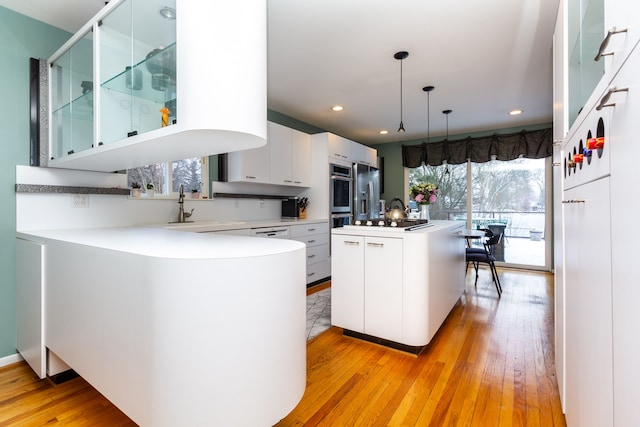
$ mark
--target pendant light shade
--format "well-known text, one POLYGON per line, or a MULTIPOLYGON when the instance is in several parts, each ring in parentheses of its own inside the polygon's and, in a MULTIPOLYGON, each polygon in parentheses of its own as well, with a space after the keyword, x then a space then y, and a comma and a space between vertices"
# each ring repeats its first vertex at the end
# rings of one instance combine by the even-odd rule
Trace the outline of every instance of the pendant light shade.
POLYGON ((403 60, 408 57, 409 53, 405 51, 401 51, 394 54, 394 58, 400 61, 400 122, 398 132, 405 132, 403 121, 403 77, 402 64, 403 60))

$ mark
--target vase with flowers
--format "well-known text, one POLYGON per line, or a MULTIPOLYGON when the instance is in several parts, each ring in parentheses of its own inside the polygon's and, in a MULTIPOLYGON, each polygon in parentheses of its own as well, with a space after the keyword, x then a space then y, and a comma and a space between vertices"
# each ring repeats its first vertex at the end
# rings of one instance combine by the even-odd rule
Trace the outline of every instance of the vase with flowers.
POLYGON ((411 186, 409 191, 411 196, 420 207, 420 218, 429 220, 429 205, 437 201, 438 193, 438 189, 436 185, 432 183, 426 183, 422 182, 411 186))

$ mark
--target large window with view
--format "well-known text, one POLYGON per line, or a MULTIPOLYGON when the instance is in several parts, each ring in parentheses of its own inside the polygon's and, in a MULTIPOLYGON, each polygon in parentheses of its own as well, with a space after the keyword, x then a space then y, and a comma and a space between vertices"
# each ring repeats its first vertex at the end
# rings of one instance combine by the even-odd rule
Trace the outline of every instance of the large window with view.
POLYGON ((469 228, 480 229, 489 229, 496 233, 504 233, 501 245, 496 256, 502 262, 509 265, 545 268, 548 248, 545 233, 547 218, 545 204, 547 183, 546 178, 547 159, 533 159, 519 158, 511 161, 492 161, 484 163, 469 163, 458 165, 425 166, 409 169, 409 188, 419 182, 433 182, 438 188, 438 201, 429 205, 430 219, 464 220, 469 228))

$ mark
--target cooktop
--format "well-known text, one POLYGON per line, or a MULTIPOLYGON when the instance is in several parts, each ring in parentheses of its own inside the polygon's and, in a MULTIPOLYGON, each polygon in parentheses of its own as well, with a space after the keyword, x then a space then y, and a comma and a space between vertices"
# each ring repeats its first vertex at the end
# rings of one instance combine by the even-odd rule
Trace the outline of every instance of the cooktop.
POLYGON ((427 227, 434 225, 426 219, 406 219, 390 220, 382 218, 378 218, 376 219, 356 221, 350 226, 357 227, 370 227, 393 228, 402 229, 405 231, 410 231, 427 227))

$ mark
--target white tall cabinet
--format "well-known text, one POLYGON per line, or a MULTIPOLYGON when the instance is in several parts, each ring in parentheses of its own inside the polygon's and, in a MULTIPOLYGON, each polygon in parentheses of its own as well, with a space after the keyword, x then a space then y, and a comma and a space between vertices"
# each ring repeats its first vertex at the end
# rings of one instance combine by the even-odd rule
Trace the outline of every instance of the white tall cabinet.
MULTIPOLYGON (((636 245, 640 238, 640 230, 632 221, 640 205, 633 191, 637 181, 635 124, 640 116, 640 49, 638 45, 640 3, 629 0, 604 0, 604 31, 615 27, 627 31, 613 34, 604 50, 604 72, 562 142, 560 172, 562 181, 561 212, 564 240, 562 249, 564 287, 556 290, 556 300, 561 299, 564 305, 555 313, 564 312, 564 318, 556 318, 556 322, 564 322, 564 328, 556 328, 556 350, 564 351, 566 370, 559 369, 558 383, 565 385, 563 404, 568 426, 635 426, 640 418, 640 408, 637 397, 637 385, 640 381, 640 340, 637 331, 640 315, 636 302, 640 299, 640 288, 637 284, 636 245), (580 158, 591 138, 602 138, 589 157, 580 158)), ((571 74, 562 61, 555 61, 556 80, 571 85, 571 74)), ((567 100, 562 85, 555 84, 556 100, 567 100)))

